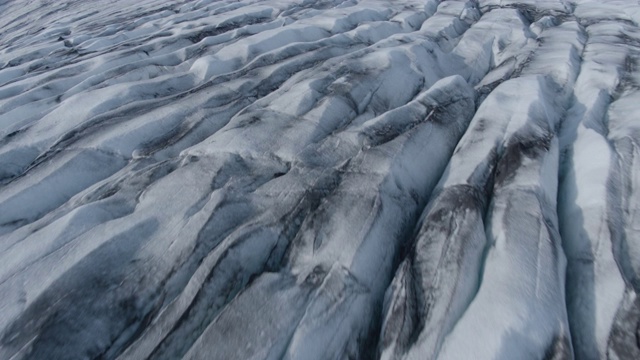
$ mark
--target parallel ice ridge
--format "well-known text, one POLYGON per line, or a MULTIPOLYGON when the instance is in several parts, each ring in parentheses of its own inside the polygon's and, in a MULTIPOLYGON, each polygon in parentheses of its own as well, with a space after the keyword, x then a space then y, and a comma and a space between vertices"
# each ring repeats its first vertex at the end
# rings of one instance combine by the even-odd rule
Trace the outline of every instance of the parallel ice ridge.
POLYGON ((0 359, 640 359, 640 118, 640 4, 631 0, 197 0, 0 0, 0 359))

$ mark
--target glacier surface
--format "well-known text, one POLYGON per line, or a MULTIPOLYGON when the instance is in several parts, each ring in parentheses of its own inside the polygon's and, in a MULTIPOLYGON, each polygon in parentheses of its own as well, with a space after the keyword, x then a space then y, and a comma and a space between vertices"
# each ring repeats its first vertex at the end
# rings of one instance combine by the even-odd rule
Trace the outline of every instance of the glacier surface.
POLYGON ((405 359, 640 359, 640 2, 628 0, 25 0, 0 0, 0 359, 405 359))

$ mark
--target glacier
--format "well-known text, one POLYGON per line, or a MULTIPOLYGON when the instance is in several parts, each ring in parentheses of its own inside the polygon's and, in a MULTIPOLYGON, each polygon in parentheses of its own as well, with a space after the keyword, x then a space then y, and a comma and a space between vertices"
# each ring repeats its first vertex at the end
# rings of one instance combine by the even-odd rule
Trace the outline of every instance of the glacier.
POLYGON ((640 214, 640 101, 640 2, 627 0, 0 0, 0 359, 396 359, 640 359, 640 214))

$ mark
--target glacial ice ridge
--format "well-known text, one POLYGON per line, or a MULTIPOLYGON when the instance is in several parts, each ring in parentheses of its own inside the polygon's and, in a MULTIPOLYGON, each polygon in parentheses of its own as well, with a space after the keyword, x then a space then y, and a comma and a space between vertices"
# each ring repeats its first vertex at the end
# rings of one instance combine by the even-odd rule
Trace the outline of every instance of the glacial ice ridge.
POLYGON ((640 2, 628 0, 66 0, 0 0, 0 359, 403 359, 640 359, 640 180, 640 2))

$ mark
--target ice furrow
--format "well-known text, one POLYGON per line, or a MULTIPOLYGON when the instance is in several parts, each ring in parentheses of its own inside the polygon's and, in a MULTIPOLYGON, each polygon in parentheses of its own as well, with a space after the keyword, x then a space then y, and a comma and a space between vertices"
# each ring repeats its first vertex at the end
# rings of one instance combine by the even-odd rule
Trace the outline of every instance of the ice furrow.
MULTIPOLYGON (((612 99, 624 73, 625 60, 629 50, 624 46, 615 45, 621 41, 610 41, 620 35, 621 25, 606 20, 606 15, 602 22, 593 21, 593 4, 578 4, 575 13, 586 26, 588 38, 582 57, 581 71, 575 86, 575 99, 563 126, 564 137, 567 150, 560 188, 559 209, 563 241, 568 260, 567 277, 567 304, 576 358, 583 359, 602 358, 613 356, 608 349, 610 336, 615 337, 613 325, 619 308, 628 296, 625 290, 625 265, 621 260, 621 228, 625 228, 622 212, 621 201, 619 159, 614 146, 607 137, 609 132, 607 114, 612 99), (602 203, 593 202, 598 198, 603 199, 602 203), (602 56, 609 58, 606 62, 601 61, 602 56), (596 161, 595 154, 604 161, 596 161)), ((627 352, 617 356, 624 358, 634 353, 627 352)), ((634 300, 627 300, 626 304, 632 304, 634 300)))
POLYGON ((421 219, 421 225, 407 257, 395 277, 404 281, 389 288, 385 307, 387 311, 381 337, 383 358, 410 358, 412 353, 435 357, 446 335, 466 308, 478 285, 481 257, 486 243, 483 221, 485 209, 490 200, 490 189, 492 185, 492 172, 502 147, 501 143, 511 114, 488 115, 498 103, 511 97, 511 87, 505 83, 503 91, 497 90, 479 109, 453 155, 447 169, 421 219), (468 285, 456 281, 447 285, 441 284, 445 278, 457 276, 468 285), (402 326, 398 326, 398 317, 406 319, 402 326), (454 296, 462 305, 451 304, 454 296), (476 140, 480 133, 484 138, 482 142, 476 140))

